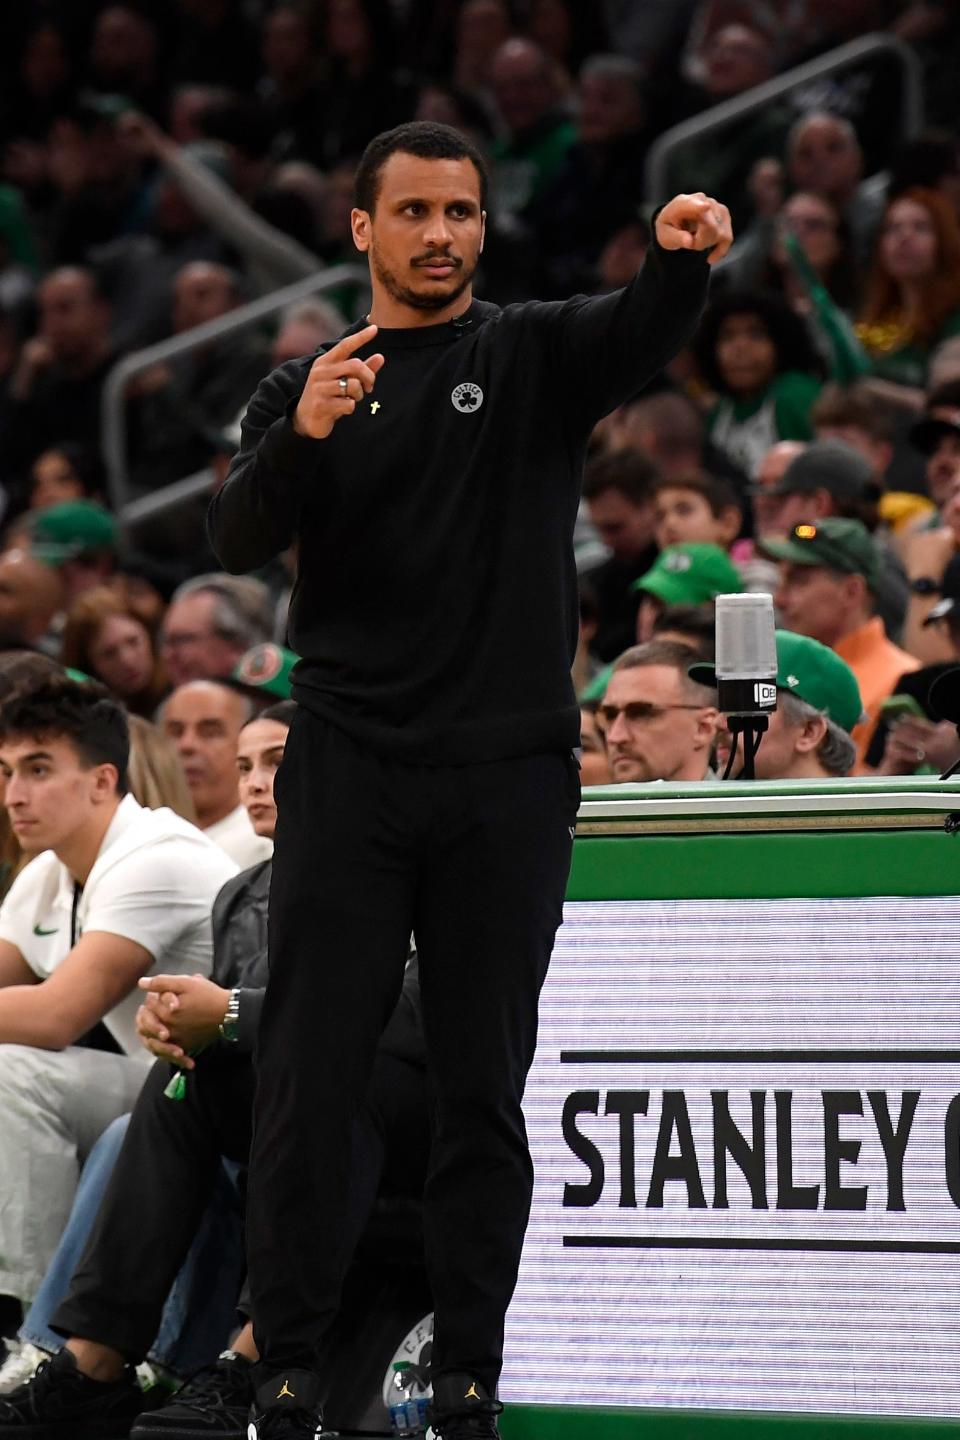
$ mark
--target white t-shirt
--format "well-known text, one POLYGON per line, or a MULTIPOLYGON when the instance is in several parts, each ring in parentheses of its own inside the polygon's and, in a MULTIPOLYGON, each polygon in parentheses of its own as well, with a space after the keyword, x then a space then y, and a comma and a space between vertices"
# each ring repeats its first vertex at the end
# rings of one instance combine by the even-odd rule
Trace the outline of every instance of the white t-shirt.
MULTIPOLYGON (((146 810, 129 794, 120 802, 77 903, 75 933, 77 940, 86 931, 102 931, 121 936, 143 946, 154 959, 147 973, 210 973, 212 962, 211 908, 218 891, 239 867, 198 829, 168 809, 146 810)), ((0 938, 16 946, 26 963, 42 980, 49 977, 70 952, 75 883, 53 851, 45 851, 28 864, 14 882, 0 909, 0 938)), ((136 989, 105 1016, 103 1021, 125 1053, 152 1062, 136 1036, 135 1016, 142 997, 136 989)))
POLYGON ((273 853, 273 842, 256 834, 247 812, 241 804, 221 820, 206 828, 203 833, 230 856, 241 869, 249 868, 271 858, 273 853))

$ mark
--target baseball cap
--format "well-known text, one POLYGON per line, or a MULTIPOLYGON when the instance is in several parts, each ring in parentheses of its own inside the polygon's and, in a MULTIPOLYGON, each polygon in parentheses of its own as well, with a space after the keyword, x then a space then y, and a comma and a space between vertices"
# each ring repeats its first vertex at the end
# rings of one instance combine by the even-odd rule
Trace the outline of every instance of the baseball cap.
POLYGON ((928 455, 934 451, 942 438, 951 436, 960 439, 960 407, 937 406, 938 415, 928 414, 914 424, 908 433, 909 442, 923 454, 928 455))
POLYGON ((815 523, 797 524, 787 538, 781 541, 766 539, 760 542, 758 548, 775 559, 812 567, 818 566, 864 576, 871 590, 876 590, 881 574, 881 563, 873 541, 865 526, 859 520, 836 517, 828 517, 815 523))
POLYGON ((651 594, 667 605, 699 605, 713 600, 719 594, 739 592, 742 588, 741 576, 725 550, 715 544, 691 544, 674 545, 663 550, 649 571, 631 585, 631 589, 651 594))
POLYGON ((115 517, 103 506, 94 501, 78 499, 63 502, 39 511, 29 518, 30 552, 38 559, 52 565, 57 565, 94 551, 116 551, 118 547, 118 527, 115 517))
MULTIPOLYGON (((860 721, 863 709, 858 683, 852 669, 831 649, 812 638, 778 629, 775 633, 778 670, 776 682, 778 688, 797 697, 825 714, 845 731, 850 732, 860 721)), ((716 686, 715 668, 712 664, 698 663, 689 667, 688 673, 695 682, 711 686, 716 686)))
POLYGON ((923 622, 924 626, 930 625, 949 615, 960 616, 960 555, 956 555, 948 564, 944 572, 939 588, 941 598, 928 613, 923 622))
POLYGON ((867 498, 876 499, 880 492, 873 470, 866 458, 851 446, 838 440, 824 440, 810 443, 790 464, 776 485, 752 487, 751 493, 766 496, 782 496, 798 494, 812 494, 819 490, 826 490, 838 502, 848 502, 867 498))
POLYGON ((283 700, 289 699, 291 694, 291 673, 299 657, 289 650, 270 642, 255 645, 243 654, 231 678, 235 685, 283 700))

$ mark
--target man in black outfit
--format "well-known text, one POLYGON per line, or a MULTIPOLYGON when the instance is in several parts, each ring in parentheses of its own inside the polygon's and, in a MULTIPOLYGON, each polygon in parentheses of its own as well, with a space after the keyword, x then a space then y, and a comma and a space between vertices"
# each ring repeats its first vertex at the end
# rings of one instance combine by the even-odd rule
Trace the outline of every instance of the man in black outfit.
POLYGON ((248 1252, 261 1380, 251 1412, 250 1440, 294 1440, 322 1429, 315 1369, 319 1343, 337 1307, 349 1195, 351 1134, 380 1031, 397 997, 410 931, 416 936, 435 1119, 431 1165, 425 1193, 425 1244, 435 1307, 433 1434, 445 1440, 495 1439, 505 1313, 514 1289, 533 1183, 521 1101, 536 1042, 538 998, 561 916, 577 810, 579 717, 570 677, 579 621, 572 541, 586 441, 596 420, 642 387, 693 333, 707 293, 707 250, 717 259, 731 244, 728 212, 706 196, 678 196, 659 213, 649 259, 631 286, 600 298, 497 307, 472 299, 471 281, 483 243, 486 178, 482 158, 461 134, 446 127, 414 122, 371 141, 357 172, 354 243, 370 257, 372 312, 325 353, 281 366, 259 386, 244 419, 241 449, 209 511, 210 538, 221 563, 235 574, 260 566, 298 540, 300 565, 291 611, 291 645, 301 656, 292 691, 299 705, 277 781, 279 810, 270 910, 270 977, 259 1033, 257 1097, 248 1207, 248 1252), (329 945, 353 957, 331 975, 313 961, 329 945), (536 649, 517 644, 517 616, 536 649))

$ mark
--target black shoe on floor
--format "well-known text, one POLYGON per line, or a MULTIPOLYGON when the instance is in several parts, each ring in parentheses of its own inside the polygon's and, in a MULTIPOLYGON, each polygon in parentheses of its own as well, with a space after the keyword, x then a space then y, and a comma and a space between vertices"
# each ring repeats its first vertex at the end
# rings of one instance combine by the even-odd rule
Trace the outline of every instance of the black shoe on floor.
POLYGON ((257 1385, 254 1399, 249 1411, 248 1440, 318 1440, 331 1434, 324 1429, 320 1397, 320 1381, 317 1375, 309 1371, 298 1370, 278 1373, 257 1385))
POLYGON ((439 1376, 434 1383, 434 1394, 430 1409, 427 1434, 428 1440, 501 1440, 496 1419, 504 1407, 491 1398, 483 1385, 468 1374, 451 1373, 439 1376))
POLYGON ((254 1397, 253 1366, 248 1359, 226 1350, 215 1363, 195 1373, 162 1407, 141 1416, 131 1431, 131 1440, 212 1440, 247 1440, 248 1413, 254 1397))
POLYGON ((119 1381, 104 1383, 91 1380, 80 1373, 72 1354, 65 1349, 43 1362, 29 1381, 0 1398, 0 1440, 126 1440, 136 1417, 144 1407, 143 1396, 131 1367, 119 1381))

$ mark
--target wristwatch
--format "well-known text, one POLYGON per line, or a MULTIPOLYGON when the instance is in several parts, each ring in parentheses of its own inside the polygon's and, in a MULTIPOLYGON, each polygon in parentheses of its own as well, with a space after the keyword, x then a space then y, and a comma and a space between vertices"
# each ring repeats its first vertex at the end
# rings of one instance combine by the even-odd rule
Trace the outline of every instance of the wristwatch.
POLYGON ((229 1043, 236 1043, 239 1037, 239 1014, 241 990, 235 987, 230 993, 223 1019, 219 1026, 219 1032, 223 1040, 229 1043))

